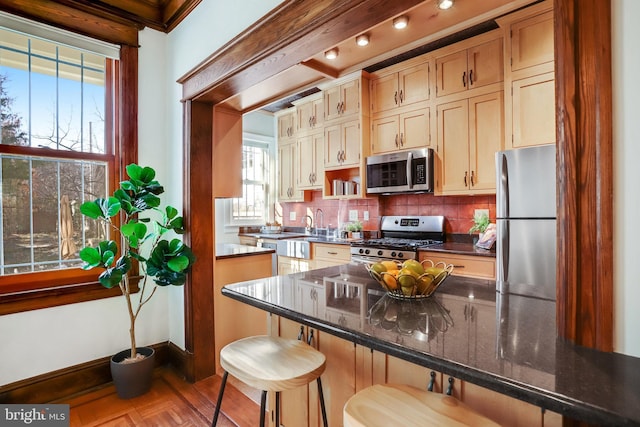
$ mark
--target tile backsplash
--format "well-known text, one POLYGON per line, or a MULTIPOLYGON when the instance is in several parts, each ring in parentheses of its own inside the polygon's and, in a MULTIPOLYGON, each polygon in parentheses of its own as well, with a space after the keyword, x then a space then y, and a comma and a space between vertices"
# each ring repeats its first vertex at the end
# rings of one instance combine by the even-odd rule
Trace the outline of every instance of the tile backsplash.
POLYGON ((381 216, 390 215, 444 215, 445 221, 446 233, 467 233, 472 224, 475 209, 488 209, 491 221, 495 222, 495 211, 496 200, 495 195, 463 196, 435 196, 431 194, 406 194, 387 196, 374 196, 364 199, 336 200, 323 200, 321 191, 314 191, 309 202, 291 202, 276 204, 275 219, 285 226, 297 227, 304 226, 305 215, 309 215, 313 220, 313 226, 329 227, 334 228, 349 221, 349 211, 356 211, 358 219, 363 225, 364 230, 378 230, 381 216), (324 224, 317 224, 323 220, 316 215, 317 209, 322 209, 324 224), (290 220, 291 212, 295 212, 295 220, 290 220), (368 220, 363 219, 368 214, 368 220))

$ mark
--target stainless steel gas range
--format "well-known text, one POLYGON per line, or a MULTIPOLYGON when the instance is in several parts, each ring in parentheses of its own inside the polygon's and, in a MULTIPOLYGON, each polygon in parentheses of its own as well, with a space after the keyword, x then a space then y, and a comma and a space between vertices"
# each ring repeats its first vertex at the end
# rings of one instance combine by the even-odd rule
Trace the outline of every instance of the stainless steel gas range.
POLYGON ((375 239, 369 239, 351 243, 351 262, 356 263, 372 263, 384 260, 394 260, 399 261, 418 258, 418 249, 424 247, 444 242, 445 237, 443 216, 384 216, 381 220, 380 230, 381 238, 375 239))

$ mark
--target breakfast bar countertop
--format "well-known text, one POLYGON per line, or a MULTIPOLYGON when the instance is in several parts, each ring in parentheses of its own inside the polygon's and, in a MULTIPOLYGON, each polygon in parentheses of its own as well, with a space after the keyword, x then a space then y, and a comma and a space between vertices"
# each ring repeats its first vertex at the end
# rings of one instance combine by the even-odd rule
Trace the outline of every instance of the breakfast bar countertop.
POLYGON ((318 270, 232 284, 223 287, 222 292, 226 296, 350 341, 498 392, 590 424, 614 426, 640 425, 640 358, 614 353, 602 352, 574 345, 556 336, 555 302, 533 298, 495 293, 495 282, 454 276, 448 277, 433 297, 414 300, 397 300, 385 294, 379 284, 370 277, 362 265, 347 264, 318 270), (299 295, 310 295, 296 290, 302 287, 314 286, 323 303, 321 310, 311 309, 316 301, 301 301, 299 295), (344 314, 339 321, 328 312, 337 310, 344 314))

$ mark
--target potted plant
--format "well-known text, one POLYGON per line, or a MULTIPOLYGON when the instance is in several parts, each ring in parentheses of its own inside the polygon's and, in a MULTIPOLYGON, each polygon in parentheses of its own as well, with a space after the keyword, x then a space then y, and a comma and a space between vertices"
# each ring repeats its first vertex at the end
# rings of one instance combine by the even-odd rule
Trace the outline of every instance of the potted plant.
POLYGON ((347 231, 351 233, 351 237, 357 239, 361 238, 362 224, 358 221, 354 221, 356 222, 350 222, 346 227, 347 231))
POLYGON ((158 196, 165 191, 155 179, 155 170, 149 167, 142 167, 136 164, 130 164, 126 168, 129 179, 120 183, 120 187, 111 197, 84 202, 80 208, 82 214, 92 219, 103 222, 120 239, 120 245, 113 240, 103 240, 95 247, 84 247, 79 254, 85 270, 96 268, 104 269, 99 276, 99 283, 106 288, 119 287, 126 303, 129 320, 130 348, 113 356, 111 360, 111 370, 118 395, 122 398, 130 398, 146 393, 150 388, 154 359, 154 349, 136 346, 135 322, 142 308, 154 295, 158 286, 181 285, 185 283, 187 273, 196 260, 190 248, 179 239, 165 240, 165 235, 169 230, 181 235, 185 231, 182 217, 174 207, 168 206, 163 210, 159 208, 161 201, 158 196), (138 280, 138 295, 134 296, 134 276, 138 280), (139 216, 145 212, 152 215, 139 216), (121 222, 114 221, 117 216, 121 222), (133 268, 136 263, 139 269, 133 268))
POLYGON ((489 215, 485 212, 484 212, 474 214, 473 222, 473 226, 469 230, 469 234, 479 232, 479 238, 482 238, 482 235, 486 230, 490 223, 489 215))

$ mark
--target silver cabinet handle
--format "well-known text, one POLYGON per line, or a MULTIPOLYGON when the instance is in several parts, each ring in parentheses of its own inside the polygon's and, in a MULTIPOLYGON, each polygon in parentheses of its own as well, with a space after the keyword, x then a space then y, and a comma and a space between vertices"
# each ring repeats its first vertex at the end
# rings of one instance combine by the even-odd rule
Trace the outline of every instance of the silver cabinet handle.
POLYGON ((468 186, 467 181, 467 175, 468 175, 467 171, 465 171, 464 180, 464 186, 466 187, 468 186))
POLYGON ((471 182, 471 186, 474 186, 475 185, 474 178, 474 171, 471 171, 470 182, 471 182))
POLYGON ((395 139, 395 146, 398 147, 399 147, 398 138, 398 134, 396 134, 395 139))
POLYGON ((397 90, 394 94, 394 101, 397 106, 398 103, 398 94, 397 90))
POLYGON ((400 90, 400 102, 401 104, 404 100, 404 97, 403 90, 400 90))
POLYGON ((473 85, 474 81, 473 83, 473 70, 472 68, 469 72, 469 84, 470 86, 473 85))
POLYGON ((463 72, 462 79, 463 87, 465 87, 465 89, 467 85, 466 84, 466 72, 467 71, 463 72))
POLYGON ((400 146, 402 147, 404 145, 403 140, 403 133, 401 133, 400 136, 400 146))

